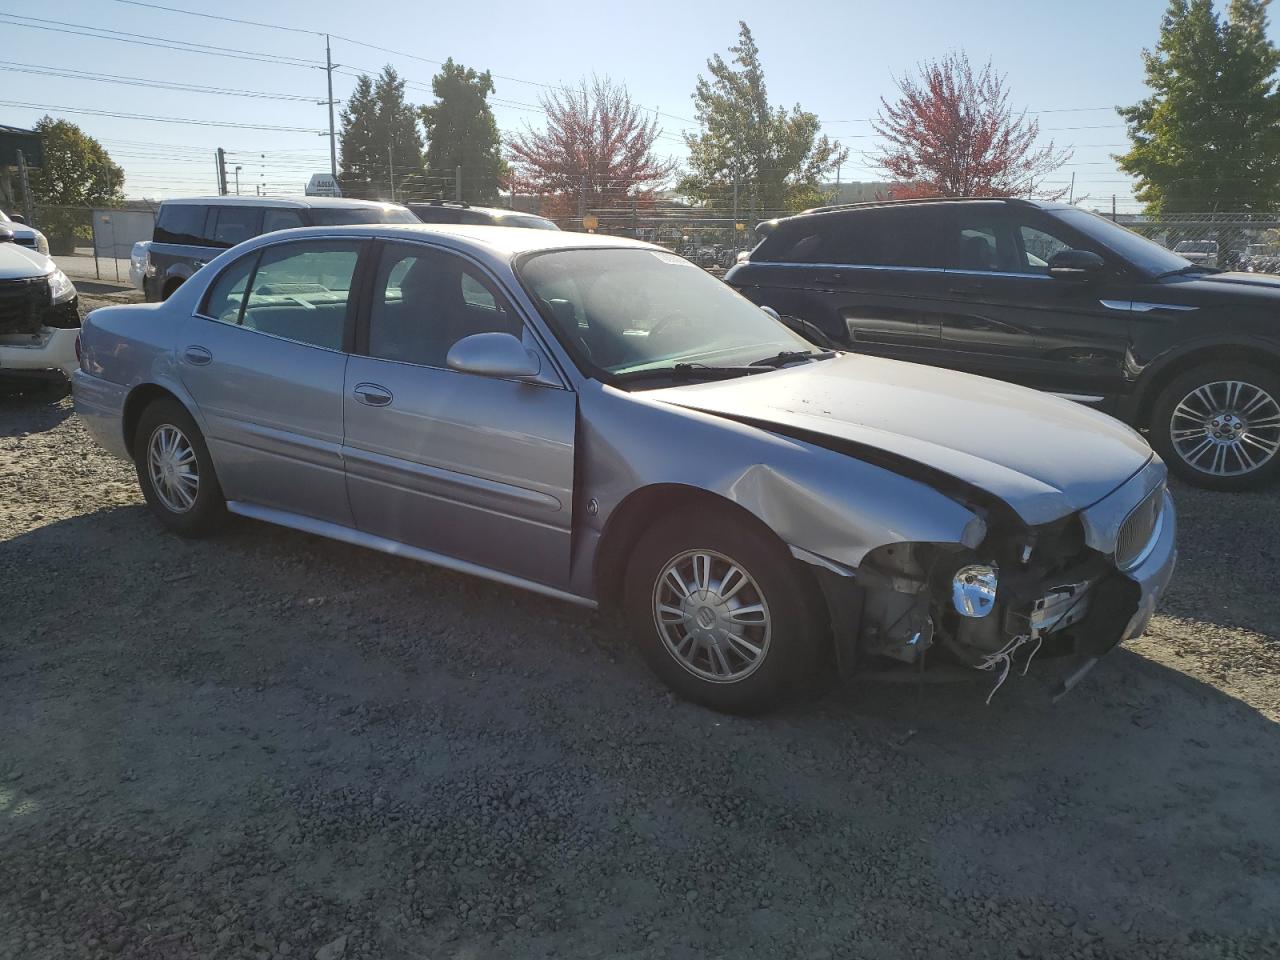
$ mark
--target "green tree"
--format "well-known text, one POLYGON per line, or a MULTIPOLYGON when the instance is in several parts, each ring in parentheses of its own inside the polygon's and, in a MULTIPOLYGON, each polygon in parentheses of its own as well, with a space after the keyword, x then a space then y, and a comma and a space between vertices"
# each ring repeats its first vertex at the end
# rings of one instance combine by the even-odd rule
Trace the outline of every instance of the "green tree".
POLYGON ((426 163, 430 181, 437 193, 453 197, 453 191, 443 189, 458 167, 462 167, 462 198, 469 202, 492 202, 498 195, 500 181, 507 176, 507 166, 501 155, 501 137, 487 97, 495 91, 491 75, 488 71, 481 73, 456 63, 450 58, 433 78, 432 87, 436 102, 419 109, 427 140, 426 163))
POLYGON ((113 162, 103 146, 74 123, 45 116, 33 128, 42 137, 44 165, 30 170, 29 178, 38 227, 48 236, 52 254, 72 253, 77 241, 90 239, 90 208, 116 205, 123 201, 124 170, 113 162))
POLYGON ((405 82, 389 64, 375 81, 364 74, 358 79, 354 90, 341 112, 340 182, 345 195, 366 198, 403 200, 423 194, 425 178, 422 138, 417 123, 416 108, 404 99, 405 82))
POLYGON ((693 98, 701 132, 684 136, 689 149, 688 172, 680 181, 679 190, 693 197, 727 206, 737 183, 740 209, 764 213, 801 209, 827 199, 820 182, 834 174, 848 156, 848 150, 825 136, 818 137, 819 119, 796 104, 790 109, 769 104, 758 48, 747 25, 741 21, 738 44, 729 48, 731 63, 716 54, 707 62, 710 78, 699 76, 693 98))
POLYGON ((1269 0, 1232 0, 1224 20, 1215 13, 1212 0, 1170 0, 1155 50, 1143 51, 1149 96, 1134 106, 1118 109, 1128 126, 1132 146, 1127 153, 1116 158, 1122 169, 1138 178, 1137 196, 1151 213, 1269 210, 1280 201, 1280 101, 1275 80, 1280 54, 1266 36, 1266 10, 1269 0))

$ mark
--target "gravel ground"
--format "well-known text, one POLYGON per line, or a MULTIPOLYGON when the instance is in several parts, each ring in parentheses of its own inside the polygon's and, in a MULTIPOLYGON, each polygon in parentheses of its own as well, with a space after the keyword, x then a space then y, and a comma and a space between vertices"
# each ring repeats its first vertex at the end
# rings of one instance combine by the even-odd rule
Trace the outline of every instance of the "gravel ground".
POLYGON ((1280 633, 1280 492, 1225 497, 1178 487, 1183 560, 1171 595, 1147 636, 1112 654, 1059 706, 1048 705, 1048 674, 1012 681, 984 708, 985 680, 916 686, 862 677, 815 703, 755 721, 721 716, 673 700, 644 669, 612 619, 499 586, 245 520, 207 541, 185 542, 163 533, 144 510, 130 466, 109 459, 89 441, 65 396, 0 400, 0 958, 770 957, 1280 957, 1280 633))

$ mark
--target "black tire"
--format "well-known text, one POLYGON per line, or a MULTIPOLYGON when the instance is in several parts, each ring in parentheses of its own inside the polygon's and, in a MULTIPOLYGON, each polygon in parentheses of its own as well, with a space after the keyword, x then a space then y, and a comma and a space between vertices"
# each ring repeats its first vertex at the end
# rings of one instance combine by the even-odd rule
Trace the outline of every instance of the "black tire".
MULTIPOLYGON (((1223 409, 1229 406, 1224 386, 1211 387, 1237 381, 1264 392, 1280 403, 1280 375, 1263 367, 1241 362, 1215 361, 1180 374, 1163 389, 1155 401, 1149 426, 1151 443, 1175 475, 1196 486, 1219 491, 1240 491, 1258 488, 1274 480, 1280 470, 1280 452, 1273 453, 1251 471, 1235 453, 1223 453, 1225 472, 1213 473, 1212 447, 1198 457, 1188 459, 1195 449, 1184 442, 1185 455, 1176 444, 1172 433, 1179 423, 1182 429, 1191 429, 1194 421, 1179 414, 1175 424, 1175 413, 1182 402, 1204 386, 1223 409)), ((1271 417, 1259 418, 1255 415, 1254 430, 1245 433, 1267 442, 1280 442, 1280 422, 1273 426, 1271 417), (1263 418, 1270 424, 1264 428, 1255 425, 1263 418)), ((1266 451, 1249 441, 1244 448, 1254 456, 1263 457, 1266 451)))
MULTIPOLYGON (((719 711, 740 714, 759 714, 814 687, 823 650, 829 649, 829 631, 824 602, 815 582, 777 539, 757 523, 725 509, 700 509, 679 511, 657 522, 645 533, 635 547, 625 575, 624 606, 634 643, 652 670, 679 696, 719 711), (668 645, 657 622, 655 603, 662 575, 673 560, 694 551, 708 551, 744 570, 753 582, 734 592, 739 606, 763 598, 769 622, 767 642, 760 643, 763 633, 756 628, 750 639, 764 649, 756 665, 738 679, 714 680, 700 676, 668 645)), ((737 664, 734 651, 720 661, 737 664)), ((670 628, 677 633, 685 632, 683 622, 670 628)), ((709 665, 712 651, 692 654, 705 657, 709 665)), ((729 575, 718 581, 732 586, 729 575)))
POLYGON ((141 415, 135 435, 133 446, 135 465, 141 489, 151 511, 167 529, 184 537, 199 537, 211 532, 226 518, 225 502, 207 446, 194 420, 181 404, 171 399, 158 399, 148 406, 141 415), (164 428, 176 429, 186 441, 195 458, 198 485, 191 505, 186 510, 177 510, 166 503, 166 499, 174 499, 173 495, 162 495, 152 477, 148 459, 152 438, 164 428))

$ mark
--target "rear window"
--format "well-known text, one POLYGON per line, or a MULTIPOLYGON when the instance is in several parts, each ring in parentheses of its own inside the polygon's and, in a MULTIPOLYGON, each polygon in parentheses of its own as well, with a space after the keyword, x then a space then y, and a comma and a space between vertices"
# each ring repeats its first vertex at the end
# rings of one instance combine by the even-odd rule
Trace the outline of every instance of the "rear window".
POLYGON ((209 245, 204 233, 205 222, 208 207, 197 204, 162 204, 157 220, 153 236, 154 242, 161 243, 204 246, 209 245))
POLYGON ((939 266, 937 245, 939 234, 932 209, 926 207, 863 210, 812 215, 781 223, 750 256, 752 261, 795 263, 825 263, 858 266, 932 267, 939 266))
POLYGON ((310 214, 312 224, 318 226, 334 226, 368 224, 412 224, 420 221, 408 209, 399 206, 389 205, 382 207, 377 206, 365 207, 311 207, 310 214))

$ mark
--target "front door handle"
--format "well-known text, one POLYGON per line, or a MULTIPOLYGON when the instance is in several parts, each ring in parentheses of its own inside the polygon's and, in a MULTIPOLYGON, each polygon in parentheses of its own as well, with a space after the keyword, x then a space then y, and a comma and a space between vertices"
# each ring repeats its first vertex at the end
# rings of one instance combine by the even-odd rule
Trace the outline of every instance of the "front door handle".
POLYGON ((389 390, 379 385, 370 383, 359 383, 353 390, 354 397, 357 401, 370 406, 383 407, 391 404, 393 397, 389 390))
POLYGON ((206 365, 210 363, 212 359, 212 354, 207 348, 197 345, 190 345, 185 350, 183 354, 184 360, 193 365, 206 365))

